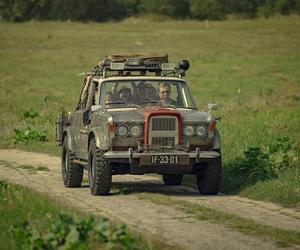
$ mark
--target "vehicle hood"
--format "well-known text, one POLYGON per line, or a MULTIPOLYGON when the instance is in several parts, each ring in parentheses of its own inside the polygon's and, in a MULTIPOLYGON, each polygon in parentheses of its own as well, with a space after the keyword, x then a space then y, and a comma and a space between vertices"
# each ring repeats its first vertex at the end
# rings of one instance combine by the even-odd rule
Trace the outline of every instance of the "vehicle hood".
POLYGON ((171 114, 176 115, 181 117, 184 123, 192 122, 190 123, 201 122, 210 122, 215 121, 215 117, 209 113, 192 110, 178 108, 176 109, 172 108, 152 107, 142 108, 138 109, 134 108, 128 109, 111 109, 106 112, 113 118, 113 122, 118 123, 127 123, 129 122, 144 123, 147 117, 156 114, 171 114))

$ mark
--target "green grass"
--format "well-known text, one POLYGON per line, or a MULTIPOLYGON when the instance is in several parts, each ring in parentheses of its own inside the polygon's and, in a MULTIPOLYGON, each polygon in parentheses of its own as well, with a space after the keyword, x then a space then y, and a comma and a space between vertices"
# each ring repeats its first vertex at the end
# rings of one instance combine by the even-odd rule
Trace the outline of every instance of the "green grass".
MULTIPOLYGON (((113 223, 103 218, 98 218, 87 215, 70 208, 57 203, 42 195, 34 192, 27 188, 11 184, 5 180, 0 180, 0 240, 1 242, 0 249, 27 249, 28 240, 35 240, 35 244, 39 244, 42 241, 49 243, 49 237, 54 237, 61 240, 66 232, 67 234, 66 241, 64 249, 161 249, 163 248, 170 249, 172 248, 156 239, 147 238, 142 238, 142 236, 130 231, 124 225, 113 223), (95 225, 86 238, 83 234, 93 226, 91 225, 95 225), (33 235, 26 235, 31 232, 33 235), (12 235, 14 230, 15 236, 12 235), (68 232, 69 228, 72 231, 68 232)), ((34 249, 57 249, 55 248, 46 248, 41 246, 34 249)), ((56 244, 55 239, 51 243, 56 244)))
POLYGON ((243 218, 233 214, 226 213, 209 208, 194 204, 190 202, 186 201, 180 201, 173 199, 168 196, 159 194, 145 193, 141 193, 137 195, 140 199, 149 200, 157 204, 171 206, 176 209, 189 215, 199 220, 207 220, 215 223, 222 224, 227 227, 245 234, 263 238, 267 240, 272 240, 276 242, 279 246, 284 247, 296 245, 300 246, 300 233, 296 231, 293 231, 281 229, 267 225, 264 225, 257 223, 250 219, 243 218))
POLYGON ((300 211, 300 169, 296 170, 298 171, 293 171, 282 174, 279 179, 270 180, 262 182, 259 182, 252 186, 248 187, 240 193, 243 196, 258 200, 265 200, 267 201, 281 204, 287 207, 296 207, 296 209, 300 211))
MULTIPOLYGON (((60 149, 55 146, 55 118, 60 111, 73 111, 78 100, 83 78, 77 74, 88 71, 101 58, 108 54, 115 53, 169 53, 171 62, 185 58, 190 61, 191 67, 186 77, 189 82, 199 109, 204 109, 209 102, 217 102, 222 106, 216 113, 222 117, 219 127, 222 135, 224 167, 226 173, 226 167, 251 146, 259 147, 276 142, 277 137, 288 136, 295 139, 299 147, 300 131, 300 16, 292 16, 267 19, 215 22, 179 21, 151 22, 141 19, 131 19, 118 23, 31 22, 25 23, 0 23, 0 148, 19 148, 59 155, 60 149), (45 131, 46 142, 31 141, 14 144, 15 129, 22 131, 28 130, 28 125, 32 131, 45 131), (24 112, 31 110, 40 114, 34 118, 24 117, 24 112)), ((255 195, 260 199, 265 199, 265 188, 275 188, 278 183, 285 183, 282 177, 260 184, 256 190, 248 189, 243 194, 251 197, 255 195)), ((239 179, 225 174, 224 185, 230 181, 239 182, 239 179)), ((285 195, 291 188, 296 195, 295 185, 288 183, 288 187, 282 190, 285 195)), ((283 197, 272 200, 284 205, 288 204, 283 197)), ((230 191, 227 185, 222 190, 230 191)), ((289 205, 296 205, 293 201, 289 205)))

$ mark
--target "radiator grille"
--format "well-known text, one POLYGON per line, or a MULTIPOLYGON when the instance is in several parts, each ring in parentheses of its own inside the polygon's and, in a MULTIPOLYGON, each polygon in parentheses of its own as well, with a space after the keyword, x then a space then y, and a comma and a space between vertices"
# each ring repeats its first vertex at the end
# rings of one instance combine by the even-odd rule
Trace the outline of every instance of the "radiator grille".
POLYGON ((178 119, 176 116, 164 115, 158 115, 150 117, 149 126, 149 144, 163 146, 176 146, 178 143, 178 119))
POLYGON ((166 146, 175 146, 175 137, 152 137, 152 143, 153 145, 166 146))
POLYGON ((177 119, 174 117, 169 118, 165 117, 165 118, 156 117, 152 119, 152 130, 155 131, 174 131, 175 129, 175 124, 177 119))

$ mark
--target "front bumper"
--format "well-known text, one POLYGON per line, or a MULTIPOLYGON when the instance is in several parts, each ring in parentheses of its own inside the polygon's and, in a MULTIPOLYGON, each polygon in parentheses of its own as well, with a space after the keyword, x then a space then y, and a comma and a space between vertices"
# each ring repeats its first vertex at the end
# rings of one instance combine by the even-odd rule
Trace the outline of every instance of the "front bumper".
POLYGON ((141 157, 155 155, 173 155, 184 156, 188 156, 188 158, 194 160, 195 163, 197 163, 214 159, 220 156, 220 153, 219 153, 215 151, 201 151, 200 148, 196 148, 196 150, 192 152, 187 152, 176 150, 177 151, 172 151, 158 152, 154 151, 144 152, 137 152, 135 151, 131 148, 130 147, 128 151, 109 151, 104 154, 104 156, 108 159, 128 159, 128 163, 132 163, 134 159, 140 159, 141 157))

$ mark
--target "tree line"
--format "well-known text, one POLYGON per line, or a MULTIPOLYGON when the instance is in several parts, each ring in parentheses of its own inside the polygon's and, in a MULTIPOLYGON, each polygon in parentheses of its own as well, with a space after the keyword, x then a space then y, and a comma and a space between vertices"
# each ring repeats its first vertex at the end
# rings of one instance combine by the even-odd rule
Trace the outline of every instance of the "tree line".
POLYGON ((218 20, 226 19, 230 14, 238 16, 241 18, 254 18, 260 16, 268 17, 277 14, 287 15, 294 14, 300 14, 300 0, 206 0, 0 0, 0 15, 2 20, 17 22, 19 21, 40 20, 61 20, 84 21, 95 21, 100 22, 121 20, 132 16, 157 15, 170 17, 176 19, 218 20))

